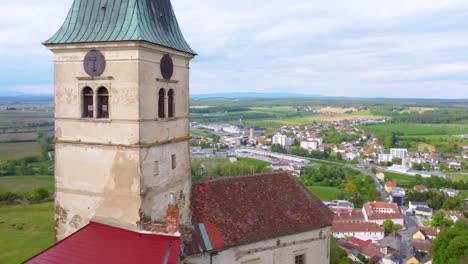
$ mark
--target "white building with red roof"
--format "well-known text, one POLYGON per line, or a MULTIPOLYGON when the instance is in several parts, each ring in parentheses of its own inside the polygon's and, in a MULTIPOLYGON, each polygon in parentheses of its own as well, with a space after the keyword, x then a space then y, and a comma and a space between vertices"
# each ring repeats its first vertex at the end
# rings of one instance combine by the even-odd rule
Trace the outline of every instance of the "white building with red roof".
POLYGON ((332 233, 335 238, 342 238, 355 237, 362 240, 369 240, 376 241, 380 240, 384 238, 384 229, 377 224, 373 223, 333 223, 332 228, 332 233))
POLYGON ((371 222, 375 223, 379 225, 383 225, 383 222, 387 219, 392 220, 396 225, 403 226, 404 224, 404 217, 395 203, 388 203, 380 201, 376 201, 372 202, 368 202, 364 204, 362 211, 364 218, 366 222, 371 222))

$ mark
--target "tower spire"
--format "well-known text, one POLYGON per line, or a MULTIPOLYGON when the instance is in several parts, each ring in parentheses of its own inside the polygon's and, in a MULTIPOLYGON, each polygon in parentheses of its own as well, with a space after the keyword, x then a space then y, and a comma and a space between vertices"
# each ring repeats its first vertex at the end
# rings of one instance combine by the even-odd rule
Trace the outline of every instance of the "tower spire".
POLYGON ((196 56, 196 53, 188 44, 185 40, 179 26, 171 4, 170 0, 98 0, 91 1, 79 0, 75 0, 62 26, 55 35, 44 43, 45 45, 100 42, 137 41, 144 41, 191 54, 196 56))

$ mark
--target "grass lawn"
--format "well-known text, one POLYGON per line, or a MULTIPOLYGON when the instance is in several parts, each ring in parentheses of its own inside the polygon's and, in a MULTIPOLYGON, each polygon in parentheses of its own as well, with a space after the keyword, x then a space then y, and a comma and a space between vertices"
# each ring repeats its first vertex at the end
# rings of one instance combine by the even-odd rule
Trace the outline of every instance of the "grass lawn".
POLYGON ((191 134, 205 137, 214 139, 218 137, 218 136, 215 135, 206 130, 201 129, 197 129, 195 130, 191 130, 191 134))
POLYGON ((391 180, 397 183, 399 187, 401 186, 406 187, 410 187, 410 182, 413 176, 410 176, 392 172, 385 171, 384 173, 385 177, 385 181, 391 180))
POLYGON ((332 200, 337 199, 336 195, 337 191, 337 188, 335 187, 330 187, 312 186, 307 186, 310 192, 317 196, 319 199, 326 200, 332 200))
POLYGON ((258 168, 262 168, 267 167, 271 165, 271 163, 266 161, 250 158, 238 158, 238 161, 241 161, 246 162, 257 167, 258 168))
POLYGON ((8 192, 6 191, 15 192, 26 192, 38 187, 42 187, 46 188, 50 192, 54 191, 54 176, 7 176, 5 177, 0 177, 0 192, 8 192))
POLYGON ((0 143, 0 161, 3 160, 13 159, 26 157, 29 156, 38 156, 40 151, 40 147, 38 143, 36 142, 22 142, 18 143, 0 143))
POLYGON ((0 263, 7 264, 20 263, 54 244, 54 203, 43 203, 45 204, 0 207, 0 263))
POLYGON ((468 190, 460 190, 460 194, 463 198, 467 199, 465 198, 468 198, 468 190))
POLYGON ((447 176, 451 178, 452 180, 457 181, 468 181, 468 173, 463 174, 461 173, 447 173, 447 176))
POLYGON ((404 134, 406 136, 429 135, 451 135, 468 134, 468 124, 424 124, 402 123, 394 123, 390 124, 385 124, 369 125, 365 128, 372 133, 392 132, 404 134))

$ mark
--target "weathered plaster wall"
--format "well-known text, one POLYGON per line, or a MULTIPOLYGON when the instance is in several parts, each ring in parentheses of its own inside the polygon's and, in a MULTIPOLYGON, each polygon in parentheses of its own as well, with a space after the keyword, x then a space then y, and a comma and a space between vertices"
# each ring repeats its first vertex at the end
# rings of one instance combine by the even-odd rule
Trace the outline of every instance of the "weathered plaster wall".
MULTIPOLYGON (((307 232, 281 237, 277 239, 272 239, 228 249, 212 256, 213 264, 241 264, 245 263, 266 264, 275 264, 294 263, 294 258, 296 255, 305 254, 305 263, 312 264, 324 264, 329 263, 329 252, 330 228, 325 228, 307 232)), ((185 260, 185 264, 210 264, 210 254, 206 254, 190 256, 185 260)))
POLYGON ((174 193, 177 197, 179 207, 180 223, 190 223, 190 204, 191 178, 189 152, 189 145, 187 141, 168 144, 151 148, 145 148, 140 150, 141 164, 141 178, 142 210, 145 215, 150 216, 154 219, 164 219, 165 217, 170 194, 174 193), (176 155, 176 165, 175 169, 172 168, 172 155, 176 155), (155 167, 155 161, 158 161, 159 172, 155 175, 154 171, 155 167))
POLYGON ((139 167, 139 149, 120 149, 113 147, 99 147, 80 145, 56 144, 56 209, 57 239, 61 239, 87 224, 91 218, 97 217, 106 221, 118 223, 124 226, 132 224, 139 220, 139 208, 141 203, 140 192, 139 167), (80 221, 73 221, 73 219, 80 219, 80 221))

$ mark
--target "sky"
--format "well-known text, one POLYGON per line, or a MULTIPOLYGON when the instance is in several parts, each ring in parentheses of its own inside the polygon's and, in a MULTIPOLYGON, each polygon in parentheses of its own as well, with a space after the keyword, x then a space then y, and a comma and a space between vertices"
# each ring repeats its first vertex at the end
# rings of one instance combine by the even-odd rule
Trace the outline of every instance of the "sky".
MULTIPOLYGON (((191 62, 191 94, 250 92, 263 93, 292 93, 329 96, 406 98, 468 98, 468 0, 326 0, 254 0, 172 0, 179 24, 187 41, 199 55, 191 62)), ((73 0, 0 0, 3 12, 0 18, 0 93, 6 91, 40 94, 49 94, 53 92, 53 76, 52 53, 40 44, 53 35, 61 25, 73 0)))

